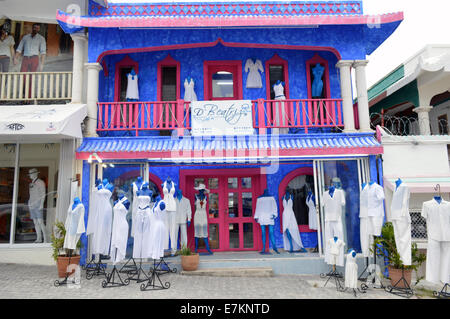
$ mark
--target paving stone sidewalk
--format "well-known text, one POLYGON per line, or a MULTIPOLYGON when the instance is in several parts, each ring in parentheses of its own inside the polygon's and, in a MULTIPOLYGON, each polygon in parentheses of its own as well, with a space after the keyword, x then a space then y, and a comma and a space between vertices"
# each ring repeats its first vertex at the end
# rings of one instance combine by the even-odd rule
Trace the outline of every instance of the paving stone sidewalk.
MULTIPOLYGON (((271 277, 222 277, 200 276, 185 276, 178 274, 165 274, 161 276, 162 281, 170 283, 170 289, 155 291, 140 291, 140 285, 132 280, 128 286, 109 288, 102 288, 103 277, 95 277, 87 281, 85 271, 81 271, 81 280, 79 288, 68 288, 67 286, 55 287, 53 282, 57 279, 57 271, 55 266, 43 266, 16 264, 0 264, 0 298, 7 299, 36 299, 148 299, 268 299, 356 299, 351 291, 341 292, 337 291, 333 279, 324 287, 326 280, 315 275, 278 275, 271 277)), ((389 293, 381 289, 369 289, 366 293, 357 295, 357 299, 406 299, 389 293)), ((423 296, 414 295, 411 299, 423 298, 423 296)))

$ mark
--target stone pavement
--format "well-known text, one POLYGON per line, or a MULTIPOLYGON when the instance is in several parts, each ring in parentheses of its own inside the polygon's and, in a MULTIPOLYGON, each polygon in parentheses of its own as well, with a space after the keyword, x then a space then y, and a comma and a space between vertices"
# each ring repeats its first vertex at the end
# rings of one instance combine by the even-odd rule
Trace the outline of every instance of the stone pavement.
MULTIPOLYGON (((140 291, 140 285, 132 280, 128 286, 109 288, 102 288, 101 284, 104 277, 95 277, 89 280, 86 279, 85 271, 81 271, 81 280, 79 288, 69 288, 65 286, 55 287, 53 283, 57 279, 57 271, 55 266, 43 266, 16 264, 0 264, 0 299, 34 299, 38 298, 51 299, 150 299, 260 299, 355 299, 354 295, 350 292, 338 292, 332 279, 325 288, 324 285, 326 280, 314 275, 278 275, 271 277, 222 277, 200 276, 185 276, 178 274, 165 274, 161 276, 162 281, 170 283, 170 288, 166 290, 152 291, 140 291)), ((404 298, 388 293, 381 289, 370 289, 364 294, 357 294, 357 299, 404 299, 404 298)), ((415 295, 411 299, 423 298, 423 297, 415 295)))

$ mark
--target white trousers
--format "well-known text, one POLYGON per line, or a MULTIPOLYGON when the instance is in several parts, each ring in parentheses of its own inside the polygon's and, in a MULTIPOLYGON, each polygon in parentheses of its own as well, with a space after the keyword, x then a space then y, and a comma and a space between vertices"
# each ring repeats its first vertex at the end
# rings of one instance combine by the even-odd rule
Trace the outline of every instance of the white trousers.
MULTIPOLYGON (((324 232, 325 242, 326 244, 330 238, 337 237, 342 240, 343 240, 343 228, 342 221, 329 221, 325 222, 325 228, 324 232)), ((335 264, 339 266, 344 266, 344 247, 342 247, 338 256, 336 259, 329 253, 328 249, 326 249, 325 254, 325 261, 329 264, 335 264)))
POLYGON ((394 229, 394 233, 397 250, 404 265, 411 265, 412 260, 411 253, 411 223, 407 216, 401 219, 397 220, 393 220, 392 222, 394 229))
MULTIPOLYGON (((170 239, 170 244, 171 250, 174 254, 175 253, 177 249, 178 225, 176 221, 176 211, 166 211, 166 220, 165 218, 166 223, 166 227, 168 231, 168 235, 170 239)), ((168 243, 166 247, 168 250, 168 243)))
POLYGON ((373 236, 381 236, 381 230, 383 221, 383 217, 360 217, 360 241, 362 252, 364 257, 369 257, 370 253, 370 248, 373 244, 373 236))
POLYGON ((442 242, 431 239, 428 239, 427 253, 426 266, 426 280, 435 283, 450 283, 450 242, 442 242))
MULTIPOLYGON (((187 246, 187 227, 186 223, 178 223, 176 224, 175 239, 175 243, 177 243, 178 239, 178 229, 180 232, 180 247, 183 247, 183 245, 187 246)), ((176 246, 175 249, 176 251, 176 246)))

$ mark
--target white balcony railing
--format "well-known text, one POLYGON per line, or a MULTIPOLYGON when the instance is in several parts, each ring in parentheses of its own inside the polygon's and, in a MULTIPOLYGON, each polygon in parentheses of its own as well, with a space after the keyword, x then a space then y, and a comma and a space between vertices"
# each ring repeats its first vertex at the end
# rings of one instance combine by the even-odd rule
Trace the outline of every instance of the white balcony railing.
POLYGON ((16 101, 39 100, 70 100, 72 95, 72 72, 8 72, 4 73, 0 73, 0 101, 16 101))

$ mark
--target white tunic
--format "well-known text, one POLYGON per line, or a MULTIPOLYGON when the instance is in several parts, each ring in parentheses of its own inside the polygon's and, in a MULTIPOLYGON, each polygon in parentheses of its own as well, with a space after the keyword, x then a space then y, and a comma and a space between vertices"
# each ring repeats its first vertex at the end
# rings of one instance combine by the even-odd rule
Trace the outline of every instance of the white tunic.
POLYGON ((151 241, 151 213, 152 205, 151 200, 149 196, 137 196, 138 207, 135 219, 135 224, 136 224, 134 240, 133 251, 133 258, 149 258, 150 255, 152 242, 151 241))
POLYGON ((195 204, 196 210, 194 216, 194 228, 195 232, 194 236, 198 238, 207 238, 208 236, 208 230, 207 228, 208 222, 206 210, 207 199, 206 197, 202 200, 196 196, 196 199, 195 204))
POLYGON ((278 215, 277 205, 274 197, 270 196, 260 197, 257 199, 254 217, 261 226, 268 225, 274 225, 274 220, 278 215))
POLYGON ((442 200, 440 204, 434 199, 423 203, 421 215, 427 220, 427 227, 428 239, 432 239, 436 241, 443 241, 447 242, 450 241, 450 202, 442 200))
POLYGON ((173 182, 170 183, 172 184, 169 191, 167 180, 163 184, 163 198, 166 205, 166 206, 165 210, 170 211, 176 211, 176 202, 174 197, 175 189, 175 183, 173 182))
POLYGON ((176 200, 176 220, 177 224, 186 224, 187 221, 191 221, 192 213, 190 201, 185 197, 183 195, 180 201, 177 197, 175 200, 176 200))
POLYGON ((401 183, 394 191, 391 206, 391 212, 390 216, 394 229, 394 233, 397 250, 404 265, 411 265, 412 260, 411 251, 411 220, 409 212, 409 205, 410 193, 409 189, 405 183, 401 183))
POLYGON ((261 61, 258 58, 254 63, 252 59, 247 59, 245 66, 245 72, 249 72, 247 79, 246 86, 246 88, 262 88, 262 80, 259 71, 264 72, 264 69, 261 61))
POLYGON ((406 217, 410 220, 409 208, 410 192, 409 188, 405 183, 401 183, 394 191, 392 200, 391 205, 391 209, 390 220, 398 220, 402 219, 406 217))
POLYGON ((97 191, 97 214, 96 223, 94 226, 93 242, 92 240, 93 246, 92 253, 95 254, 109 255, 110 242, 111 238, 112 224, 112 208, 110 200, 112 192, 106 188, 103 188, 97 191))
POLYGON ((353 252, 349 252, 346 256, 345 275, 345 281, 344 286, 351 289, 357 289, 358 287, 358 266, 356 262, 356 253, 353 257, 353 252))
POLYGON ((154 259, 159 259, 164 257, 164 250, 166 246, 166 239, 167 231, 166 227, 164 223, 164 215, 165 211, 161 211, 160 206, 161 201, 154 205, 151 213, 152 215, 152 221, 150 227, 150 239, 151 245, 148 245, 150 249, 148 253, 148 257, 154 259))
POLYGON ((138 76, 136 75, 132 75, 131 73, 127 75, 128 82, 127 85, 126 98, 129 99, 139 99, 138 79, 138 76))
POLYGON ((72 210, 72 204, 69 208, 65 223, 66 234, 65 237, 63 247, 67 249, 76 249, 76 246, 81 236, 81 234, 85 232, 85 228, 84 217, 85 209, 84 204, 80 203, 72 210))
POLYGON ((111 246, 111 256, 114 263, 120 262, 125 259, 127 245, 128 235, 128 223, 126 218, 128 210, 123 203, 128 200, 125 196, 113 206, 114 215, 112 231, 111 246))
POLYGON ((138 208, 138 202, 137 197, 138 197, 137 193, 141 190, 144 183, 143 181, 142 184, 138 186, 135 181, 132 184, 132 194, 133 194, 131 206, 132 218, 132 222, 131 237, 134 237, 135 227, 135 218, 138 208))
POLYGON ((373 185, 368 184, 368 211, 367 213, 369 217, 384 217, 384 208, 383 203, 385 196, 384 197, 384 192, 382 187, 376 183, 371 184, 373 185))
POLYGON ((345 206, 345 196, 343 196, 343 192, 339 189, 335 189, 332 197, 328 191, 324 192, 322 206, 324 207, 325 217, 325 221, 342 221, 342 207, 345 206))
POLYGON ((291 198, 286 201, 285 197, 283 197, 283 222, 282 220, 283 228, 283 234, 284 250, 290 250, 290 243, 286 231, 287 229, 291 235, 292 239, 292 249, 295 251, 299 250, 303 247, 298 226, 293 209, 293 202, 291 198))
POLYGON ((335 242, 335 238, 329 238, 327 244, 327 250, 329 254, 329 259, 327 262, 332 265, 344 266, 341 259, 340 256, 343 256, 343 251, 345 244, 342 240, 338 238, 335 242))
POLYGON ((193 79, 189 79, 191 80, 189 81, 186 79, 185 78, 184 85, 185 92, 184 95, 184 100, 187 101, 197 101, 197 96, 195 92, 194 87, 195 84, 193 79))
POLYGON ((309 228, 313 230, 317 230, 318 228, 317 217, 317 213, 315 203, 313 200, 312 196, 308 197, 307 196, 306 204, 308 207, 309 211, 308 216, 309 224, 309 228))

